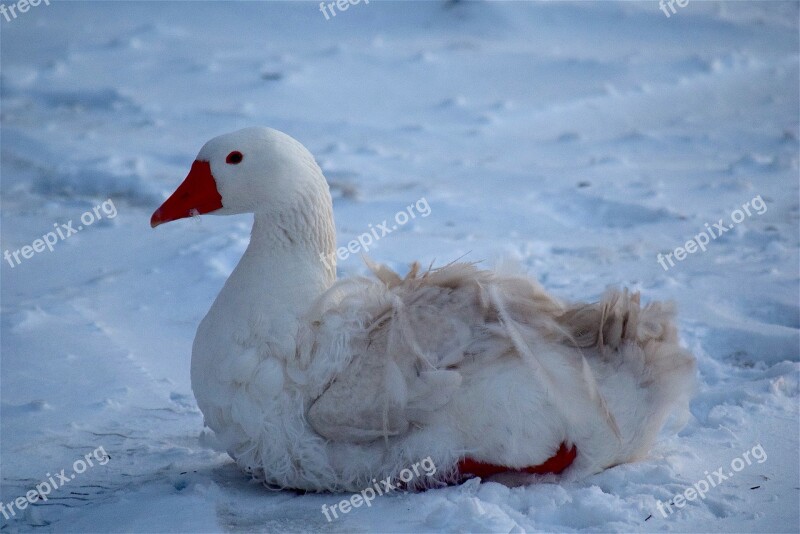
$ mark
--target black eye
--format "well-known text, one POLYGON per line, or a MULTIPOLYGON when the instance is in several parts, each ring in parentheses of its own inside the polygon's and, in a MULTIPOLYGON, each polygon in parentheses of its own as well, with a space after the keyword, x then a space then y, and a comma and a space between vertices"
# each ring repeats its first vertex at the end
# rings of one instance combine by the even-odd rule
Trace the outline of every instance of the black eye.
POLYGON ((243 155, 241 152, 237 151, 232 151, 234 152, 229 153, 226 159, 226 163, 231 164, 239 164, 243 159, 243 155))

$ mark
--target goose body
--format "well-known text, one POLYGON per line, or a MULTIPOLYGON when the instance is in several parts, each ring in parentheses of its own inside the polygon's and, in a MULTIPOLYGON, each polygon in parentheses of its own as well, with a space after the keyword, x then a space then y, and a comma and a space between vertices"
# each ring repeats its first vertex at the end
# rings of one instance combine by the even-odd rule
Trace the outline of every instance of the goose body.
POLYGON ((407 487, 453 482, 468 474, 559 472, 575 477, 645 457, 671 412, 685 410, 694 380, 694 357, 679 345, 671 307, 657 302, 641 307, 638 294, 611 290, 597 303, 566 303, 548 294, 536 281, 522 274, 489 272, 461 262, 423 271, 415 264, 404 278, 385 267, 372 265, 373 276, 336 280, 334 259, 335 239, 332 205, 327 183, 313 157, 297 140, 270 128, 248 128, 210 140, 201 150, 185 182, 152 216, 152 226, 198 213, 255 213, 250 244, 200 325, 192 348, 191 385, 205 420, 235 461, 248 473, 273 487, 325 491, 361 491, 426 459, 436 472, 407 482, 407 487))

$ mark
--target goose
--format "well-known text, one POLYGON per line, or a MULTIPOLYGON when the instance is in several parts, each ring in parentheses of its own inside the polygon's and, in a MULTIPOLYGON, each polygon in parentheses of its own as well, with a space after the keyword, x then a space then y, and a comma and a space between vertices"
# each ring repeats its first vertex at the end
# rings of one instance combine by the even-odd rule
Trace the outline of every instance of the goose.
POLYGON ((311 153, 299 141, 273 128, 253 127, 218 136, 203 145, 182 184, 152 215, 151 226, 201 214, 254 214, 250 244, 199 326, 192 346, 191 385, 204 421, 233 460, 252 477, 270 488, 322 492, 358 491, 392 479, 411 489, 456 483, 475 476, 529 482, 543 475, 576 479, 646 457, 667 422, 685 423, 695 378, 695 358, 679 343, 673 304, 656 302, 641 306, 639 293, 611 288, 595 303, 568 302, 552 295, 526 273, 483 270, 465 261, 423 270, 414 262, 405 276, 365 258, 372 275, 336 280, 336 237, 329 185, 311 153), (435 472, 408 474, 423 459, 435 472))

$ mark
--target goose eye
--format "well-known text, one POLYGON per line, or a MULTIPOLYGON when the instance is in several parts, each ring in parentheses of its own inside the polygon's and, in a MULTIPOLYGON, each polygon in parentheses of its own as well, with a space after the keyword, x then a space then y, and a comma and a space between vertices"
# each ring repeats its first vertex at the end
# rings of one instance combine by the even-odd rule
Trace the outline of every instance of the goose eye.
POLYGON ((239 164, 243 159, 243 155, 241 152, 237 151, 232 151, 234 152, 229 153, 226 159, 226 163, 231 164, 239 164))

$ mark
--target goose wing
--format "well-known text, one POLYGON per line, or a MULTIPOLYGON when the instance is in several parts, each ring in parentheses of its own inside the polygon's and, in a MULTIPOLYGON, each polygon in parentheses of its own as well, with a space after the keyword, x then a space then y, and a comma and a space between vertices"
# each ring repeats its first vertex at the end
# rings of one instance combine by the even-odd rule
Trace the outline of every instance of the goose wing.
POLYGON ((616 425, 580 352, 566 342, 568 335, 556 319, 564 313, 563 306, 527 277, 502 277, 475 268, 473 264, 458 263, 421 273, 416 263, 404 279, 385 267, 371 265, 377 279, 352 279, 336 284, 318 302, 310 316, 301 352, 310 376, 315 376, 319 385, 310 397, 307 420, 317 433, 330 440, 357 443, 400 436, 428 422, 433 414, 453 399, 473 366, 483 366, 498 358, 517 358, 536 369, 537 382, 530 387, 542 389, 565 420, 577 424, 600 416, 616 434, 616 425))

